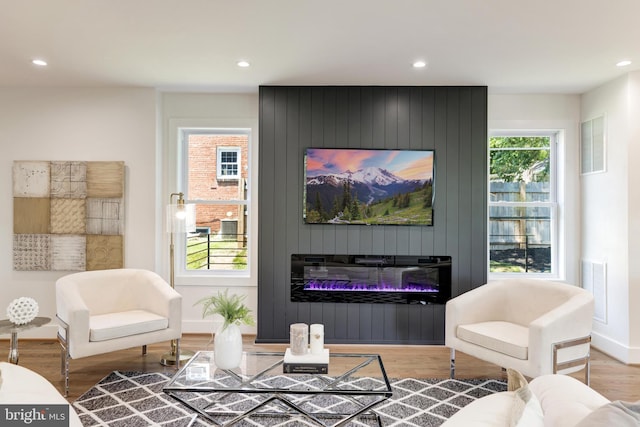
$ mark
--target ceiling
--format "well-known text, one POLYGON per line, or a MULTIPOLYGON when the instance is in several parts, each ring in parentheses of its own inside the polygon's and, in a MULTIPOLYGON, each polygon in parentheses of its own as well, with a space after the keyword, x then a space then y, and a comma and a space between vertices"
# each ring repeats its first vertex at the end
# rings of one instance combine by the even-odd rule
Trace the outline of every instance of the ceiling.
POLYGON ((581 93, 640 67, 640 2, 636 0, 534 0, 197 0, 0 0, 0 87, 62 87, 141 86, 169 90, 213 92, 257 92, 258 85, 487 85, 492 93, 581 93), (50 64, 46 67, 32 66, 31 59, 42 58, 50 64), (411 66, 416 59, 425 60, 429 66, 417 70, 411 66), (623 59, 635 61, 623 69, 614 64, 623 59), (239 68, 236 64, 242 58, 252 63, 249 68, 239 68))

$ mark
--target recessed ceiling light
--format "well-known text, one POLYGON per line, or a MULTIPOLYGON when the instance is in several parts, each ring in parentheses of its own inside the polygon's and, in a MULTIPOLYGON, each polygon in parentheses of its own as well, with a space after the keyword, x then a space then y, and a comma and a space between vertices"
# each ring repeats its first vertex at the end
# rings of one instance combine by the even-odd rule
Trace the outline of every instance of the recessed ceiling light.
POLYGON ((32 64, 39 66, 46 66, 48 65, 47 62, 41 59, 33 59, 32 62, 32 64))
POLYGON ((247 61, 243 60, 237 62, 237 66, 244 68, 251 66, 249 65, 251 64, 247 61))
POLYGON ((419 61, 416 61, 412 64, 414 68, 423 68, 427 65, 425 61, 417 60, 419 61))
POLYGON ((629 60, 624 60, 617 63, 616 66, 620 67, 624 67, 630 65, 632 62, 629 60))

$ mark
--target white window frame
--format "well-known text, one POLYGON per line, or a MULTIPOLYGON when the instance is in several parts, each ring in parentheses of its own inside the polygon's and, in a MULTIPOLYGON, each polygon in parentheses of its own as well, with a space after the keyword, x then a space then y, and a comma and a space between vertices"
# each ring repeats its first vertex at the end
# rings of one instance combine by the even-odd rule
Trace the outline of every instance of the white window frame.
POLYGON ((218 180, 238 180, 241 176, 241 163, 242 165, 241 148, 239 147, 225 146, 223 147, 217 147, 216 171, 216 175, 218 180), (226 164, 235 164, 237 172, 235 175, 230 175, 222 173, 224 169, 222 166, 226 164), (223 162, 222 157, 224 153, 228 153, 232 152, 236 153, 236 162, 223 162))
MULTIPOLYGON (((495 279, 509 277, 522 277, 535 278, 558 279, 563 269, 559 264, 560 260, 559 251, 560 247, 559 232, 561 219, 559 213, 560 205, 558 199, 558 166, 557 161, 559 144, 563 133, 559 130, 491 130, 488 137, 550 137, 550 187, 549 200, 544 202, 521 202, 491 201, 491 194, 488 190, 487 229, 489 235, 491 229, 490 224, 491 219, 490 212, 492 206, 505 207, 546 207, 550 209, 551 273, 533 273, 529 272, 515 273, 490 272, 490 235, 487 236, 487 267, 488 277, 495 279)), ((487 188, 490 189, 490 156, 491 150, 487 143, 487 188)))
POLYGON ((253 150, 257 150, 252 138, 255 133, 254 127, 195 127, 186 125, 177 127, 177 171, 178 187, 184 189, 186 203, 227 205, 232 204, 244 205, 245 214, 248 218, 247 223, 247 270, 187 270, 185 257, 186 251, 186 236, 179 236, 175 243, 176 261, 176 272, 181 278, 183 283, 191 285, 211 286, 210 281, 202 279, 217 277, 225 277, 229 286, 255 286, 255 279, 257 272, 257 209, 252 198, 252 176, 256 175, 257 164, 252 164, 253 150), (248 140, 247 155, 247 195, 246 200, 197 200, 189 199, 188 190, 188 136, 197 134, 206 135, 214 134, 219 135, 247 135, 248 140))

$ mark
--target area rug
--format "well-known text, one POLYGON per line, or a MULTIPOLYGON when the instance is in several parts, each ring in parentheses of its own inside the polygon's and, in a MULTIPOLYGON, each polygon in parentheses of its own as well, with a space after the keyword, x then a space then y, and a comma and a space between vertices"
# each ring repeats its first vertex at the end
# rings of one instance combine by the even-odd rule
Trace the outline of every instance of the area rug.
MULTIPOLYGON (((211 425, 200 418, 193 419, 194 412, 164 393, 162 389, 170 377, 163 373, 150 373, 114 371, 77 399, 73 404, 84 426, 135 427, 157 426, 178 427, 191 425, 201 427, 211 425)), ((457 380, 403 378, 390 380, 394 394, 391 398, 375 408, 385 426, 427 427, 440 425, 453 414, 476 399, 496 392, 505 391, 507 387, 506 382, 498 379, 457 380)), ((235 425, 248 427, 269 426, 305 427, 315 425, 302 419, 280 419, 269 417, 250 417, 235 425)), ((326 399, 326 406, 323 411, 331 412, 332 408, 340 407, 340 396, 332 396, 326 399)), ((372 425, 373 419, 360 418, 350 422, 349 426, 360 427, 372 425)), ((246 404, 253 404, 248 396, 246 404)), ((369 378, 371 382, 381 379, 369 378)), ((237 399, 233 405, 239 405, 237 399)))

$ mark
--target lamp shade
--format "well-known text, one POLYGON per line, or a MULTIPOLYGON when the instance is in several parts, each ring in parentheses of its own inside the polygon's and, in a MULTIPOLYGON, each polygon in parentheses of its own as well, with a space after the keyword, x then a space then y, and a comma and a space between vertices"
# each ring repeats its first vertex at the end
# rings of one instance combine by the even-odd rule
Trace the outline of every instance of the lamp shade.
POLYGON ((181 233, 196 232, 196 225, 195 204, 190 204, 180 203, 178 204, 171 204, 166 206, 166 231, 169 233, 181 233))

